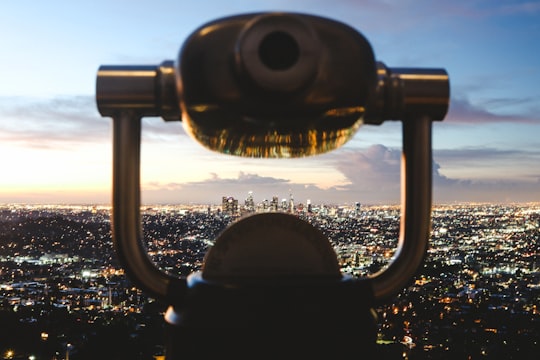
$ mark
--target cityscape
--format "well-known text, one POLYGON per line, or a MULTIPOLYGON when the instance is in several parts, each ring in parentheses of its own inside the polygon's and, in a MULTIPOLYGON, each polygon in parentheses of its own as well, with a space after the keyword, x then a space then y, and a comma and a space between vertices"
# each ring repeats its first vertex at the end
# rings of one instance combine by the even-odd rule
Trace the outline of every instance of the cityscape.
MULTIPOLYGON (((111 236, 110 205, 39 205, 5 204, 0 207, 0 359, 165 359, 164 315, 167 305, 149 297, 131 283, 116 259, 111 236)), ((433 206, 430 245, 425 263, 412 283, 391 301, 374 309, 377 315, 377 345, 385 359, 535 359, 540 350, 540 203, 522 204, 437 204, 433 206)), ((146 205, 141 208, 144 244, 152 261, 170 274, 183 277, 201 269, 207 251, 216 237, 227 225, 246 214, 278 211, 291 213, 318 228, 327 236, 336 253, 342 273, 354 277, 365 277, 382 269, 393 260, 399 234, 400 212, 399 205, 377 206, 357 202, 341 205, 296 202, 292 195, 257 201, 250 191, 243 201, 227 195, 213 205, 146 205)), ((352 331, 362 324, 351 324, 352 331)))

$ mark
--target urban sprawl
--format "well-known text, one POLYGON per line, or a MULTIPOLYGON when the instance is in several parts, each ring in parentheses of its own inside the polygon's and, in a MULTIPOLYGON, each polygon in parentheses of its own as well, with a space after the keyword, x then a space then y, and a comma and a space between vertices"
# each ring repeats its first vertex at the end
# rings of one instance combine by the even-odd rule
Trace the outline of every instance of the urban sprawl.
MULTIPOLYGON (((132 285, 118 262, 112 245, 109 206, 87 206, 6 204, 0 206, 0 356, 4 359, 81 359, 108 358, 157 359, 164 354, 163 341, 165 304, 160 304, 132 285)), ((433 206, 430 245, 425 263, 414 282, 391 301, 376 308, 378 323, 377 346, 384 348, 389 358, 424 359, 535 359, 540 350, 540 204, 454 204, 433 206)), ((249 213, 278 211, 291 213, 319 228, 328 238, 336 253, 342 272, 352 277, 364 277, 379 271, 392 261, 398 241, 400 225, 400 206, 374 206, 357 203, 341 206, 295 202, 292 196, 256 203, 251 192, 243 202, 227 195, 216 205, 146 205, 141 208, 144 243, 152 260, 162 269, 177 276, 186 276, 201 269, 205 254, 218 234, 231 222, 249 213)))

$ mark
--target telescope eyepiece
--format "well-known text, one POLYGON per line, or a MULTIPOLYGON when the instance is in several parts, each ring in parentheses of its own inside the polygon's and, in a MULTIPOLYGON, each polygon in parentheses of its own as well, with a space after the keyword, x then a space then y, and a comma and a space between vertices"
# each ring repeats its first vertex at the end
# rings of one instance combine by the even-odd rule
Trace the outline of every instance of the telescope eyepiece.
POLYGON ((284 14, 278 13, 261 15, 246 23, 239 36, 235 50, 235 58, 238 71, 248 82, 259 90, 276 93, 290 93, 309 86, 317 75, 321 51, 321 47, 316 34, 312 26, 301 18, 292 14, 284 14))
POLYGON ((266 35, 262 40, 259 46, 258 53, 261 62, 269 68, 269 69, 277 71, 283 71, 289 69, 297 63, 300 55, 300 49, 296 39, 287 32, 280 31, 276 31, 266 35))
POLYGON ((247 14, 220 19, 202 26, 189 37, 181 49, 178 62, 183 112, 183 123, 188 133, 205 147, 224 154, 252 157, 300 157, 314 155, 333 150, 348 141, 361 126, 368 102, 375 92, 377 77, 374 55, 369 43, 362 34, 347 25, 325 18, 304 14, 275 12, 247 14))

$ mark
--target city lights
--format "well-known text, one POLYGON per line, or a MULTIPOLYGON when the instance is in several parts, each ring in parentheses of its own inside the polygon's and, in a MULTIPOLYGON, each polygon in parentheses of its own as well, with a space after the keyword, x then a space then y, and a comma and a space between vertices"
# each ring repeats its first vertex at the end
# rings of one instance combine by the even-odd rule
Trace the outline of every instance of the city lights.
MULTIPOLYGON (((412 359, 415 352, 429 353, 435 358, 451 354, 458 356, 485 353, 488 358, 498 346, 508 354, 538 351, 539 343, 529 339, 539 338, 540 254, 537 244, 540 204, 495 205, 491 204, 434 205, 430 247, 425 265, 413 283, 388 304, 378 307, 378 347, 398 349, 412 359)), ((128 281, 115 260, 110 234, 110 209, 106 207, 33 206, 5 205, 0 207, 0 294, 2 309, 19 319, 13 332, 36 329, 37 337, 26 342, 47 344, 49 352, 66 353, 66 344, 72 344, 71 353, 100 349, 92 332, 124 322, 132 327, 127 335, 137 339, 152 332, 160 333, 148 319, 162 319, 163 310, 128 281), (43 323, 60 315, 66 319, 59 329, 45 328, 43 323), (62 332, 62 327, 70 328, 84 324, 88 332, 62 332), (57 261, 39 261, 45 254, 57 261)), ((206 252, 217 234, 228 224, 249 211, 290 211, 319 228, 328 236, 337 254, 342 272, 355 276, 365 276, 387 265, 396 246, 399 218, 399 207, 357 204, 340 206, 311 202, 309 208, 297 199, 284 206, 256 199, 256 194, 249 193, 246 202, 239 201, 234 213, 228 211, 227 204, 161 206, 146 205, 142 211, 145 243, 154 262, 171 273, 183 276, 200 269, 206 252)), ((19 352, 12 344, 4 344, 0 337, 0 350, 5 358, 19 352)), ((135 351, 141 343, 134 340, 129 346, 135 351)), ((156 345, 161 345, 162 337, 157 335, 156 345)), ((40 356, 35 352, 24 356, 40 356)), ((157 358, 163 354, 151 354, 157 358)))

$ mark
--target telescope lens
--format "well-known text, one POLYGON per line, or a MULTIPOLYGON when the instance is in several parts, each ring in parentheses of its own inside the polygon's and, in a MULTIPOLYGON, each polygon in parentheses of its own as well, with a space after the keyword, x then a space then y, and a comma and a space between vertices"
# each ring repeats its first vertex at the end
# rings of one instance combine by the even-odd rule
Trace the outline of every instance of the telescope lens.
POLYGON ((288 33, 280 31, 276 31, 269 34, 264 37, 259 47, 259 57, 262 63, 272 70, 287 70, 297 63, 300 53, 299 47, 295 39, 288 33))

